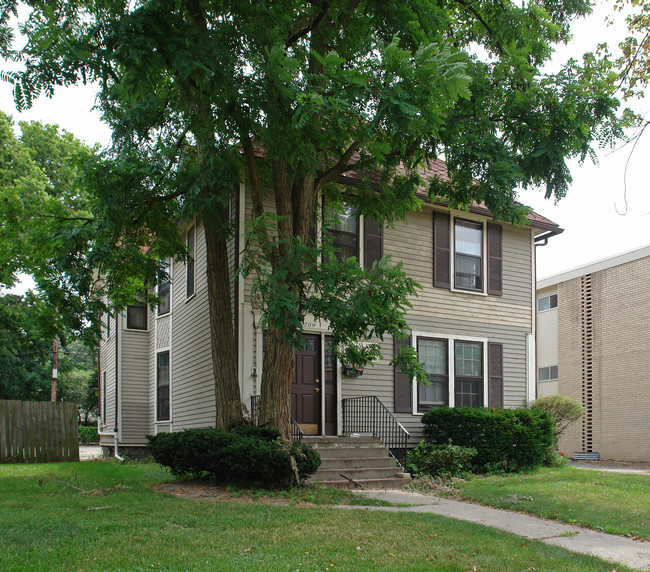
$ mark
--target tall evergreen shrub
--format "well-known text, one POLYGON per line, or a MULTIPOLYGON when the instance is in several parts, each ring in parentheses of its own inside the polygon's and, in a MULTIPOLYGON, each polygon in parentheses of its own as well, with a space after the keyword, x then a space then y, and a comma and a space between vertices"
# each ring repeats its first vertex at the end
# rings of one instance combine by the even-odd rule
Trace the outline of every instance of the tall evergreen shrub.
POLYGON ((546 453, 553 442, 553 423, 551 417, 545 411, 521 409, 440 408, 428 411, 423 416, 424 434, 427 441, 441 445, 451 441, 455 445, 476 448, 477 454, 471 461, 471 471, 480 473, 497 472, 514 472, 527 470, 541 466, 544 460, 546 453))

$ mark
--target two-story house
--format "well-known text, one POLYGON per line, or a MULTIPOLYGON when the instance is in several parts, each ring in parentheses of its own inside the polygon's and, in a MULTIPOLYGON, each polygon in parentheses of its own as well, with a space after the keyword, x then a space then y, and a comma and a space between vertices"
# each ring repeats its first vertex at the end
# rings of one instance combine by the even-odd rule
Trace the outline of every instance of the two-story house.
MULTIPOLYGON (((338 362, 332 351, 327 325, 309 318, 304 321, 306 348, 296 354, 295 378, 292 388, 293 416, 306 435, 341 435, 345 430, 348 399, 374 395, 398 422, 417 439, 421 434, 421 416, 428 408, 440 406, 518 407, 535 398, 535 243, 562 231, 556 224, 534 213, 528 215, 529 226, 518 227, 493 221, 490 211, 477 204, 464 211, 451 210, 443 204, 427 202, 419 212, 409 212, 405 220, 383 229, 351 211, 339 214, 333 228, 317 230, 332 233, 336 247, 366 265, 384 254, 403 262, 405 272, 422 286, 407 315, 411 332, 407 342, 416 348, 428 372, 430 384, 420 387, 390 365, 395 350, 392 339, 383 341, 383 359, 358 372, 338 362)), ((181 229, 192 257, 190 263, 172 261, 170 269, 171 282, 160 287, 161 304, 153 311, 143 304, 133 306, 108 321, 100 347, 99 378, 101 445, 133 455, 147 443, 144 435, 214 425, 215 410, 206 283, 206 254, 202 221, 198 217, 181 229)), ((243 183, 231 209, 239 229, 232 243, 230 272, 234 287, 234 315, 242 402, 250 406, 251 398, 260 394, 263 338, 259 314, 251 301, 251 281, 234 276, 240 253, 240 237, 251 212, 251 199, 243 183)))

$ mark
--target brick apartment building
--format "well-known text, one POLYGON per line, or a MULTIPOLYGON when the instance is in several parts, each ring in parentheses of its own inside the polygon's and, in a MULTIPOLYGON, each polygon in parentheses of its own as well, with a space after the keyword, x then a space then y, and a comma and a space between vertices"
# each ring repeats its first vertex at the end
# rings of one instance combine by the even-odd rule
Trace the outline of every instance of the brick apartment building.
POLYGON ((537 397, 558 393, 579 399, 585 407, 585 415, 582 421, 570 428, 560 442, 560 447, 569 457, 577 453, 590 453, 603 459, 650 461, 650 245, 608 258, 538 281, 537 288, 537 397))

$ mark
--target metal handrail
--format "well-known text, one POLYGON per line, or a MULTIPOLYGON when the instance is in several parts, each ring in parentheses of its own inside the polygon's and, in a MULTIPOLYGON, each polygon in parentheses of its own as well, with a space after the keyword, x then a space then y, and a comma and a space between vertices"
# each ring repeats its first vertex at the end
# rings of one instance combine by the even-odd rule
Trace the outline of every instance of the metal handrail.
POLYGON ((364 396, 360 397, 342 399, 343 413, 343 432, 347 434, 356 433, 370 433, 381 442, 401 467, 405 470, 408 441, 411 435, 376 396, 364 396))
MULTIPOLYGON (((259 425, 259 421, 260 395, 251 395, 251 407, 250 411, 251 415, 251 420, 254 425, 259 425)), ((294 418, 291 415, 290 420, 291 424, 290 431, 292 441, 303 441, 304 433, 294 418)))

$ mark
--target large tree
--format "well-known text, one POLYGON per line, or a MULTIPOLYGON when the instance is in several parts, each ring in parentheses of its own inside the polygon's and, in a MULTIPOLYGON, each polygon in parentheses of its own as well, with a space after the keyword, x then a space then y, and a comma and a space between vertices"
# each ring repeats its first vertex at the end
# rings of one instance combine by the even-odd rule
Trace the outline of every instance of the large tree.
MULTIPOLYGON (((294 350, 301 345, 302 322, 307 313, 329 322, 340 358, 357 364, 378 357, 379 345, 355 343, 404 330, 404 309, 416 286, 388 261, 363 269, 353 260, 339 262, 328 241, 313 240, 312 228, 322 196, 329 208, 355 208, 355 212, 385 225, 419 205, 418 189, 458 207, 480 200, 505 221, 522 222, 523 210, 513 202, 517 186, 543 185, 547 196, 563 197, 571 180, 565 159, 589 155, 595 141, 606 142, 621 133, 609 66, 592 56, 570 62, 555 76, 540 71, 551 56, 553 45, 568 39, 570 21, 589 12, 587 0, 535 0, 527 3, 417 0, 253 0, 228 2, 211 0, 71 1, 27 2, 31 9, 21 31, 29 38, 24 48, 13 52, 8 27, 0 32, 0 51, 23 65, 21 71, 2 74, 14 84, 17 105, 27 107, 36 95, 73 82, 99 82, 98 104, 114 131, 113 146, 89 177, 100 199, 98 235, 119 243, 118 255, 104 252, 97 266, 106 271, 108 292, 119 305, 120 263, 131 255, 142 262, 130 266, 155 279, 155 258, 181 251, 174 226, 179 218, 199 213, 205 225, 208 260, 208 281, 218 427, 240 417, 226 245, 233 229, 225 213, 235 187, 243 178, 254 200, 244 271, 253 274, 266 332, 261 409, 262 422, 288 432, 289 396, 294 350), (444 179, 424 176, 429 160, 445 158, 450 175, 444 179)), ((4 23, 18 2, 2 0, 4 23)), ((397 358, 418 373, 413 353, 397 358)))

